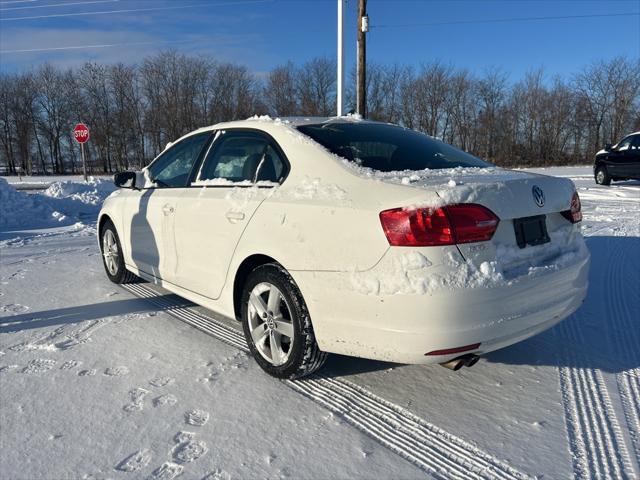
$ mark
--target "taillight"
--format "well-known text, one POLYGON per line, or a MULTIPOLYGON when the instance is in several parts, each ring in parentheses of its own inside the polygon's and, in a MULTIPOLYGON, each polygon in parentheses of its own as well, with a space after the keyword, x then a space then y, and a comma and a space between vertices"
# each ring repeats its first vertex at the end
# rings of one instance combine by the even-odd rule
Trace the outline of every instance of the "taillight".
POLYGON ((568 220, 572 223, 577 223, 582 221, 581 203, 577 190, 573 195, 571 203, 570 210, 562 211, 561 214, 568 220))
POLYGON ((398 208, 384 211, 380 213, 381 223, 386 236, 391 246, 433 246, 486 241, 491 239, 497 228, 499 220, 495 214, 485 207, 475 204, 457 204, 438 208, 416 208, 412 209, 398 208))

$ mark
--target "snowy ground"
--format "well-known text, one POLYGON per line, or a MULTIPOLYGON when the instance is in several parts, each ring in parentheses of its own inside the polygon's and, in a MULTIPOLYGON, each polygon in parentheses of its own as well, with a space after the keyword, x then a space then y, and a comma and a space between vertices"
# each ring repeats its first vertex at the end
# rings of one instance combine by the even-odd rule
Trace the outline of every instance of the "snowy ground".
POLYGON ((484 357, 474 368, 454 372, 438 367, 397 365, 333 356, 319 377, 297 382, 281 382, 265 376, 248 355, 237 326, 145 283, 123 289, 110 283, 104 275, 92 221, 109 184, 98 181, 86 188, 60 183, 19 203, 0 182, 0 216, 12 221, 0 225, 0 477, 12 479, 53 478, 85 479, 190 478, 200 479, 255 478, 639 478, 640 467, 640 182, 621 182, 608 188, 595 186, 589 168, 548 168, 540 172, 573 178, 583 200, 584 230, 593 259, 588 300, 577 313, 557 327, 530 340, 484 357))

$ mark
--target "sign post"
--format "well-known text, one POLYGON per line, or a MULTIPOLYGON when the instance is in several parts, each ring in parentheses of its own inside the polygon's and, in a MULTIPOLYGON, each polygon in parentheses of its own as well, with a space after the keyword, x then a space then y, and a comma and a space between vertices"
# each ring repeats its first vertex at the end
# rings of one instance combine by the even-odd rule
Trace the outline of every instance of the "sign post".
POLYGON ((89 139, 89 130, 87 126, 82 123, 78 123, 74 129, 74 137, 76 141, 80 144, 82 157, 84 181, 87 182, 87 173, 85 156, 84 151, 84 145, 89 139))

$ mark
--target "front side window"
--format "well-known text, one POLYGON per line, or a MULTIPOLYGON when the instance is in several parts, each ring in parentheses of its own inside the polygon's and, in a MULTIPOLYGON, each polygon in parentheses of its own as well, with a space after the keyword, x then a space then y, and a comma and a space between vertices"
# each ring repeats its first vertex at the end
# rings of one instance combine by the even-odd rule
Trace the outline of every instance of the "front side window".
POLYGON ((333 153, 361 166, 383 172, 411 170, 438 169, 461 167, 490 167, 490 164, 474 156, 426 135, 394 125, 371 123, 346 123, 334 122, 321 124, 299 126, 298 130, 322 145, 333 153))
POLYGON ((636 135, 634 135, 631 143, 631 149, 638 150, 640 150, 640 134, 636 135))
POLYGON ((148 169, 151 180, 159 187, 183 187, 187 185, 192 169, 198 158, 205 144, 211 138, 211 132, 204 133, 191 136, 172 146, 152 163, 148 169))
POLYGON ((285 173, 285 164, 281 156, 271 143, 270 139, 257 132, 243 131, 223 131, 208 153, 197 181, 202 182, 214 180, 220 180, 234 182, 248 182, 253 183, 262 181, 279 182, 285 173))
POLYGON ((633 136, 629 136, 629 137, 624 138, 618 145, 616 149, 619 151, 624 151, 629 149, 632 143, 634 137, 633 136))

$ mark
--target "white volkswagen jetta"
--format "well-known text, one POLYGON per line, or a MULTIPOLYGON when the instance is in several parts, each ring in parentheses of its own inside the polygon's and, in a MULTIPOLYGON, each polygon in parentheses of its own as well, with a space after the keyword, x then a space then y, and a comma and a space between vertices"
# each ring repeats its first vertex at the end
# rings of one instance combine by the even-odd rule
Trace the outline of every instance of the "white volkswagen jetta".
POLYGON ((241 321, 248 345, 260 366, 272 376, 292 378, 304 376, 320 368, 329 352, 394 362, 419 364, 440 363, 455 369, 475 363, 480 355, 515 343, 549 328, 576 310, 586 296, 589 255, 578 227, 582 217, 579 198, 570 180, 501 169, 426 135, 398 126, 342 117, 329 119, 293 119, 286 121, 258 118, 221 124, 191 132, 170 145, 143 172, 123 172, 114 177, 119 188, 105 202, 99 216, 98 232, 107 276, 116 283, 130 282, 138 276, 223 315, 241 321))

